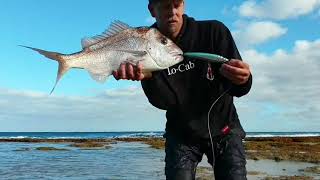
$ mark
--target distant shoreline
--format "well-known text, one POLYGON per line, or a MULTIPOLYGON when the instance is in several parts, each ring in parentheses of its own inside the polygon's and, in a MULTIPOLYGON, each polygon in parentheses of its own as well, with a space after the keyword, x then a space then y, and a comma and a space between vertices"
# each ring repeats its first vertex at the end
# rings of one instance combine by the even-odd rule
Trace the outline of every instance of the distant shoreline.
MULTIPOLYGON (((23 138, 4 138, 0 137, 0 142, 35 142, 33 143, 42 142, 76 142, 97 141, 102 142, 121 141, 126 141, 130 142, 135 141, 144 141, 150 139, 161 139, 165 139, 161 137, 116 137, 96 138, 78 138, 74 137, 70 138, 59 137, 53 138, 33 138, 29 137, 23 138)), ((283 136, 253 137, 249 136, 244 139, 244 141, 275 141, 276 139, 281 140, 286 140, 291 139, 294 141, 305 141, 310 142, 320 140, 320 136, 283 136)))
MULTIPOLYGON (((247 156, 247 159, 257 160, 264 159, 269 159, 277 161, 287 160, 291 161, 295 161, 315 163, 320 163, 320 136, 316 136, 312 137, 248 137, 244 139, 244 143, 247 156)), ((159 149, 163 149, 165 140, 164 138, 151 138, 146 137, 142 138, 96 138, 92 139, 84 138, 68 138, 50 139, 28 138, 0 138, 0 143, 16 142, 17 143, 77 143, 88 144, 92 147, 92 144, 103 144, 107 145, 111 143, 124 142, 139 142, 143 143, 148 144, 153 148, 159 149)))
MULTIPOLYGON (((122 132, 0 132, 0 139, 23 139, 27 138, 38 139, 94 139, 117 138, 162 138, 165 132, 161 131, 124 131, 122 132)), ((255 137, 316 137, 320 136, 320 132, 246 132, 248 138, 255 137)))

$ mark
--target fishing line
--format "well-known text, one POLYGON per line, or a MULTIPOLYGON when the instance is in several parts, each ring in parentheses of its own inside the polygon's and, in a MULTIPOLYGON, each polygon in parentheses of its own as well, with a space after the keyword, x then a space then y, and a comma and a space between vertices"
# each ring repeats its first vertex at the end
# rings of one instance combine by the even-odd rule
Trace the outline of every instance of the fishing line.
POLYGON ((221 94, 212 104, 208 112, 207 126, 210 139, 212 154, 212 167, 214 170, 214 163, 213 161, 215 157, 214 151, 214 147, 213 142, 212 134, 210 126, 210 113, 215 104, 219 101, 219 99, 225 95, 231 88, 229 88, 221 94))
MULTIPOLYGON (((212 63, 226 63, 230 60, 222 56, 216 54, 197 52, 187 52, 183 54, 185 55, 184 56, 191 58, 194 58, 206 61, 212 63)), ((212 167, 214 170, 214 165, 215 163, 213 161, 215 157, 214 150, 214 148, 212 134, 210 126, 210 113, 214 106, 219 100, 222 97, 232 88, 229 88, 223 92, 212 104, 208 112, 208 117, 207 126, 211 144, 212 156, 212 167)))

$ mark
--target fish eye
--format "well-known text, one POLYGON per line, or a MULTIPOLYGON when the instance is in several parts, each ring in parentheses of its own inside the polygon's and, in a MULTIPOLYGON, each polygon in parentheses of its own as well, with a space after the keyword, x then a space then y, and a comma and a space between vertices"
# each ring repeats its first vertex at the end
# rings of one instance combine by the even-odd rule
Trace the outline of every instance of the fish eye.
POLYGON ((161 41, 162 44, 165 45, 169 42, 168 41, 166 38, 162 38, 161 41))

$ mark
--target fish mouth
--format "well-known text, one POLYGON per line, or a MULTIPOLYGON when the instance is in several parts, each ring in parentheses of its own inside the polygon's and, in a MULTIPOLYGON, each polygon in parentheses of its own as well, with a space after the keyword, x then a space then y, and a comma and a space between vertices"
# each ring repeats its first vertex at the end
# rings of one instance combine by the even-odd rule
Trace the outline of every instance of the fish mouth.
POLYGON ((184 59, 183 52, 179 50, 173 50, 175 51, 171 51, 170 54, 174 59, 174 60, 179 62, 183 60, 184 59))
POLYGON ((174 44, 170 47, 172 48, 170 52, 169 51, 170 55, 172 55, 174 57, 175 61, 183 61, 184 58, 183 53, 184 55, 183 51, 176 45, 174 44))
POLYGON ((175 54, 174 57, 175 60, 180 62, 181 61, 184 59, 183 53, 177 53, 179 54, 175 54))
POLYGON ((183 61, 184 57, 182 55, 180 56, 175 57, 175 60, 180 62, 183 61))

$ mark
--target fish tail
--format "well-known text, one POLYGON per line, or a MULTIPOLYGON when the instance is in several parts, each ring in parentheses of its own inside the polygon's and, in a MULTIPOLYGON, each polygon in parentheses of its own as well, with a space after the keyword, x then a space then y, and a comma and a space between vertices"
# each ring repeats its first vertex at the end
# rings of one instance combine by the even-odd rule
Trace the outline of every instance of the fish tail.
POLYGON ((41 54, 50 59, 57 61, 59 64, 57 76, 56 81, 53 88, 50 93, 51 95, 54 90, 58 82, 62 77, 71 67, 67 64, 65 59, 64 58, 63 54, 60 53, 47 51, 31 47, 19 45, 22 47, 23 47, 36 51, 41 54))

